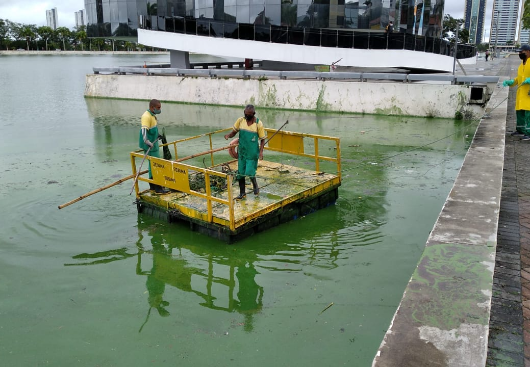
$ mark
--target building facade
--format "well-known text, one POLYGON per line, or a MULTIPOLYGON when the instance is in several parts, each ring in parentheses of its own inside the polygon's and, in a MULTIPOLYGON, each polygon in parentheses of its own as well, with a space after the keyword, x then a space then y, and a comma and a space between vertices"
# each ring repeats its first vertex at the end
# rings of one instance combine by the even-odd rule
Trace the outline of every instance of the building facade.
POLYGON ((78 28, 86 25, 85 20, 86 16, 85 13, 86 13, 84 9, 83 9, 74 13, 75 19, 75 24, 76 28, 78 28))
POLYGON ((206 19, 231 24, 244 24, 282 26, 319 29, 354 29, 370 31, 383 31, 390 20, 394 22, 395 32, 414 34, 432 37, 440 37, 442 30, 443 8, 444 0, 262 0, 129 0, 125 1, 111 0, 85 0, 85 7, 87 14, 87 31, 91 37, 119 37, 136 36, 138 28, 146 27, 153 30, 167 31, 173 29, 177 23, 183 19, 206 19))
POLYGON ((52 8, 54 9, 46 10, 46 14, 47 26, 53 29, 54 30, 56 30, 58 26, 58 17, 57 8, 52 8))
POLYGON ((530 30, 526 29, 520 29, 517 43, 521 45, 525 44, 529 44, 530 38, 530 30))
POLYGON ((492 45, 506 45, 515 44, 516 38, 517 25, 519 13, 520 0, 494 0, 489 44, 492 45))
POLYGON ((466 0, 465 3, 464 26, 469 32, 469 43, 475 44, 479 44, 483 42, 484 36, 484 22, 486 7, 487 0, 466 0))

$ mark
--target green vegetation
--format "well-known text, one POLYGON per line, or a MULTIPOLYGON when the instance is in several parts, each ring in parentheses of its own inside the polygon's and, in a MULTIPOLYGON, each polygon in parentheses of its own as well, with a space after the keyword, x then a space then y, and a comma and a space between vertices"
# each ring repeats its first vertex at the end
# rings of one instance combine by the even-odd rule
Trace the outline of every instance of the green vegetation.
POLYGON ((469 31, 464 28, 464 19, 457 19, 448 14, 445 14, 443 22, 443 27, 442 38, 447 40, 454 44, 457 26, 459 25, 458 30, 458 39, 459 43, 469 43, 469 31))
POLYGON ((521 17, 522 23, 522 28, 525 29, 530 29, 530 0, 524 0, 524 2, 522 12, 522 19, 521 17))
POLYGON ((104 51, 134 51, 157 50, 156 48, 148 47, 140 44, 122 40, 95 38, 91 38, 87 37, 86 27, 83 26, 71 29, 64 27, 60 27, 55 30, 49 27, 45 26, 38 27, 33 24, 24 24, 12 22, 6 19, 0 19, 0 50, 15 50, 19 49, 30 50, 55 50, 104 51))

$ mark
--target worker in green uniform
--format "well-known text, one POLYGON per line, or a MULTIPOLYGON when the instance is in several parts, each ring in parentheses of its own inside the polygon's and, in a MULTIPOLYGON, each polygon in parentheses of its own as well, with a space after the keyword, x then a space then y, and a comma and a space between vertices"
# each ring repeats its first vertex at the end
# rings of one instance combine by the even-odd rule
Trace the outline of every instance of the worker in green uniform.
MULTIPOLYGON (((159 149, 159 145, 158 141, 160 137, 158 130, 156 115, 161 113, 161 102, 156 99, 152 99, 149 103, 149 109, 141 116, 141 128, 139 136, 139 147, 144 150, 145 153, 152 157, 160 158, 159 149)), ((155 184, 149 183, 150 189, 155 191, 157 193, 168 193, 167 189, 155 184)), ((149 160, 149 179, 153 178, 151 167, 151 163, 149 160)))
POLYGON ((265 143, 265 133, 263 124, 259 119, 255 117, 255 110, 254 106, 249 104, 245 107, 244 116, 240 118, 234 123, 232 131, 224 136, 226 140, 233 137, 239 132, 238 161, 238 173, 236 177, 239 183, 240 195, 236 197, 236 201, 246 198, 245 185, 245 177, 249 177, 253 186, 253 191, 255 195, 259 195, 259 188, 255 177, 258 164, 258 159, 263 160, 263 151, 265 143))
POLYGON ((519 53, 519 57, 522 61, 518 69, 517 77, 513 79, 504 81, 502 86, 520 86, 517 88, 515 105, 516 113, 516 130, 510 134, 513 136, 522 136, 521 140, 530 141, 530 64, 526 65, 530 56, 530 46, 525 44, 521 46, 519 53))

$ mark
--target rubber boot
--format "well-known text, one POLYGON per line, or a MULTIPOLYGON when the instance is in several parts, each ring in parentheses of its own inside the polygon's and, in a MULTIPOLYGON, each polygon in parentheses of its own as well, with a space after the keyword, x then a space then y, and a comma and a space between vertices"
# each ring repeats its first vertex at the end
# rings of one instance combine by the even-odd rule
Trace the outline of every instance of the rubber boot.
POLYGON ((258 195, 259 193, 259 189, 256 178, 254 177, 249 179, 251 180, 253 187, 253 191, 255 195, 258 195))
POLYGON ((161 194, 166 194, 170 191, 168 189, 159 185, 154 185, 156 186, 155 191, 156 193, 161 194))
POLYGON ((245 198, 246 197, 245 188, 245 178, 240 178, 238 182, 239 182, 240 193, 241 194, 234 199, 238 200, 241 200, 245 198))

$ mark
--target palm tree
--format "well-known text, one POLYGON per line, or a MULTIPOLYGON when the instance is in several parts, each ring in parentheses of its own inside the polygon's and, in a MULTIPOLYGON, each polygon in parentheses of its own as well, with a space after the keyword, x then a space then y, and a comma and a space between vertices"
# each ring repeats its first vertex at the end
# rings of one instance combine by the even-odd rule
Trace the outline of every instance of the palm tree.
POLYGON ((45 40, 45 49, 48 50, 48 40, 53 36, 53 32, 54 32, 52 28, 47 26, 42 26, 38 28, 37 29, 37 33, 41 39, 45 40))
POLYGON ((69 39, 71 35, 71 32, 68 28, 64 27, 58 27, 55 32, 62 41, 63 43, 63 50, 66 50, 65 41, 68 37, 69 39))
POLYGON ((84 50, 84 43, 85 43, 87 39, 86 26, 82 26, 78 27, 75 33, 75 39, 79 41, 81 44, 83 52, 84 50))
POLYGON ((19 36, 22 38, 25 38, 26 42, 27 49, 29 52, 29 46, 30 42, 34 40, 36 37, 36 31, 35 33, 36 26, 34 25, 22 25, 19 32, 19 36))
MULTIPOLYGON (((4 44, 4 40, 6 40, 8 39, 9 31, 8 21, 6 20, 0 19, 0 49, 3 42, 4 44)), ((6 48, 7 50, 7 46, 6 44, 6 48)))

